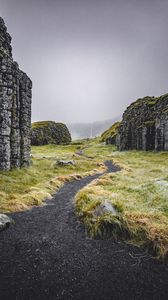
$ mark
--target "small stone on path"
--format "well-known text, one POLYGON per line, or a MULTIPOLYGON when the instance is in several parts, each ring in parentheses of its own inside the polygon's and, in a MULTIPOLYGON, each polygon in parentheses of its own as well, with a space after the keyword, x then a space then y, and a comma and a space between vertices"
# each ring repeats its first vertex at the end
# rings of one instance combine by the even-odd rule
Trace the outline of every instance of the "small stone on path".
POLYGON ((8 228, 13 221, 13 220, 6 215, 4 214, 0 214, 0 231, 4 229, 8 228))

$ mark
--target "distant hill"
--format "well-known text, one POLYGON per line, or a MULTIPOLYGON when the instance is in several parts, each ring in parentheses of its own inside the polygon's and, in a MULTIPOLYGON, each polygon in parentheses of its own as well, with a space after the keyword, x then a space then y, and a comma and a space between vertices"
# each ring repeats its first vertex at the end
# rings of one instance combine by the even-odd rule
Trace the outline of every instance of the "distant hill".
POLYGON ((73 140, 76 139, 84 138, 88 138, 95 137, 100 135, 107 129, 115 122, 121 119, 121 117, 120 116, 115 118, 107 120, 94 122, 92 123, 75 123, 67 124, 69 130, 71 134, 73 140))

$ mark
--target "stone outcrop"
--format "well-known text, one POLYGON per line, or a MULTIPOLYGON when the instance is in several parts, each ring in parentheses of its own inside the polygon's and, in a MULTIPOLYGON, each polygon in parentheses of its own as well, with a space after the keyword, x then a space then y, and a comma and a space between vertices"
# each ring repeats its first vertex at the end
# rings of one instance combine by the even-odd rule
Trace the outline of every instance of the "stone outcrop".
POLYGON ((33 145, 40 146, 38 145, 57 144, 69 144, 71 141, 71 136, 68 129, 66 125, 62 123, 58 123, 51 121, 42 121, 40 122, 36 122, 32 124, 31 135, 31 144, 33 145))
POLYGON ((121 122, 117 121, 119 122, 116 122, 108 129, 103 133, 102 133, 101 137, 101 141, 106 143, 107 144, 114 144, 115 146, 116 142, 116 139, 118 134, 118 130, 121 122))
POLYGON ((16 168, 24 166, 28 166, 30 161, 30 149, 31 111, 32 83, 28 76, 23 72, 19 68, 18 64, 14 62, 12 57, 11 38, 9 34, 7 33, 7 29, 2 18, 0 18, 0 170, 8 170, 12 168, 16 168))
POLYGON ((168 93, 159 97, 147 97, 139 99, 130 105, 123 114, 123 118, 121 123, 119 127, 119 132, 117 138, 117 145, 119 150, 131 150, 129 149, 145 150, 168 151, 168 93))

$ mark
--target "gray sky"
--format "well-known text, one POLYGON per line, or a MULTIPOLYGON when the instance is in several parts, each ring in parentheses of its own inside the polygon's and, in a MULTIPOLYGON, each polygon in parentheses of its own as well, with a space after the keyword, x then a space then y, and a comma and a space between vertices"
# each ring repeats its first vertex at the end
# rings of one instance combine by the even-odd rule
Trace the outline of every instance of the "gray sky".
POLYGON ((138 98, 148 95, 159 95, 168 92, 168 0, 0 0, 0 14, 4 19, 12 38, 13 56, 20 66, 31 78, 33 82, 33 112, 32 117, 33 121, 46 119, 67 122, 89 122, 112 118, 121 114, 130 103, 138 98))

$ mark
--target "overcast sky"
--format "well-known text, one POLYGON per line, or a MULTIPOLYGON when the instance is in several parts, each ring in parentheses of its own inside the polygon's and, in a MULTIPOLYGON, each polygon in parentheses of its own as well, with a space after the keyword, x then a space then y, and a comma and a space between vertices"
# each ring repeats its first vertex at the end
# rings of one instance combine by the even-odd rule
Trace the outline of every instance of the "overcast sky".
POLYGON ((32 117, 33 121, 42 120, 52 120, 66 122, 89 122, 112 118, 122 114, 124 110, 130 103, 138 98, 148 95, 159 95, 168 92, 168 0, 0 0, 0 14, 4 19, 12 38, 13 56, 20 66, 31 78, 33 82, 33 94, 32 117))

